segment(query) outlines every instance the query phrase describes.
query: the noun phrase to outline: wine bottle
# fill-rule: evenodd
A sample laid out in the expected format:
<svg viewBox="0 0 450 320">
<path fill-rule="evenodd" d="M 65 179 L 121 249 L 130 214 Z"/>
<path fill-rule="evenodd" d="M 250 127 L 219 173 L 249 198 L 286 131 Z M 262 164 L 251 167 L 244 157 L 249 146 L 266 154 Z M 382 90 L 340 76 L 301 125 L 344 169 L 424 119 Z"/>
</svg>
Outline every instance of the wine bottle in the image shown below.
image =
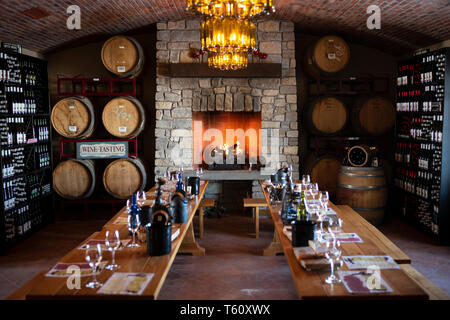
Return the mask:
<svg viewBox="0 0 450 320">
<path fill-rule="evenodd" d="M 137 196 L 138 195 L 134 194 L 132 196 L 132 202 L 129 210 L 129 214 L 132 215 L 140 215 L 141 209 L 137 204 Z"/>
<path fill-rule="evenodd" d="M 178 180 L 176 186 L 176 191 L 184 191 L 184 184 L 182 178 L 182 174 L 180 173 L 178 173 Z"/>
</svg>

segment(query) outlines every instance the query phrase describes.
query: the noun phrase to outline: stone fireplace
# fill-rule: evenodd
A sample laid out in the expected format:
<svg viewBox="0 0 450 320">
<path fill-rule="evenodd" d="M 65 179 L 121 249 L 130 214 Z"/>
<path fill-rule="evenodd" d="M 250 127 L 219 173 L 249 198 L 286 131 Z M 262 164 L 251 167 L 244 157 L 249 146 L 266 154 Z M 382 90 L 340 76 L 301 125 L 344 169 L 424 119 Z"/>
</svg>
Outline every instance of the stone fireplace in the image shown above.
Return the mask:
<svg viewBox="0 0 450 320">
<path fill-rule="evenodd" d="M 218 126 L 220 130 L 236 129 L 248 119 L 257 119 L 258 123 L 241 129 L 245 131 L 253 126 L 253 129 L 269 132 L 267 136 L 258 135 L 257 152 L 261 156 L 261 145 L 267 144 L 267 139 L 277 139 L 277 150 L 268 150 L 278 154 L 276 167 L 280 167 L 288 163 L 293 165 L 294 177 L 298 177 L 299 163 L 297 97 L 294 23 L 287 21 L 266 20 L 257 22 L 259 49 L 268 54 L 268 58 L 260 61 L 257 57 L 249 54 L 249 63 L 282 63 L 282 76 L 278 78 L 191 78 L 180 78 L 167 76 L 163 71 L 164 65 L 180 63 L 207 63 L 207 53 L 198 59 L 192 58 L 192 51 L 200 49 L 200 21 L 196 19 L 157 23 L 157 64 L 156 120 L 155 137 L 156 141 L 155 168 L 155 175 L 160 176 L 168 169 L 172 170 L 183 166 L 185 170 L 194 170 L 197 165 L 194 145 L 206 146 L 205 141 L 198 141 L 199 137 L 194 136 L 194 121 L 200 119 L 208 126 Z M 253 197 L 262 197 L 257 178 L 246 178 L 253 181 Z M 247 142 L 244 149 L 250 154 L 250 148 L 255 148 L 255 145 Z M 245 116 L 244 113 L 252 114 L 256 117 Z M 227 121 L 234 118 L 234 124 Z M 221 180 L 219 172 L 216 180 Z M 209 180 L 214 180 L 214 176 L 210 176 Z M 216 188 L 211 184 L 211 189 Z"/>
</svg>

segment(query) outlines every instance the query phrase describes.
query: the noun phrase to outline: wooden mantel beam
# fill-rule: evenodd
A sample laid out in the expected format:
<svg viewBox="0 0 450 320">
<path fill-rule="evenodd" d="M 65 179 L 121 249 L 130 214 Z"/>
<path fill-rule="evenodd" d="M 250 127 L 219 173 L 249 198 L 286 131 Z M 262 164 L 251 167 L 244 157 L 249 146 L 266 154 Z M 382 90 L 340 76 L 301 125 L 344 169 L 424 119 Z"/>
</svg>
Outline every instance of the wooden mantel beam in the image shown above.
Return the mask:
<svg viewBox="0 0 450 320">
<path fill-rule="evenodd" d="M 246 69 L 244 69 L 233 71 L 223 71 L 211 68 L 205 63 L 175 63 L 173 64 L 169 64 L 165 67 L 159 66 L 158 69 L 164 72 L 166 76 L 177 77 L 193 77 L 200 78 L 198 77 L 217 78 L 280 78 L 282 75 L 282 65 L 278 63 L 250 63 Z"/>
</svg>

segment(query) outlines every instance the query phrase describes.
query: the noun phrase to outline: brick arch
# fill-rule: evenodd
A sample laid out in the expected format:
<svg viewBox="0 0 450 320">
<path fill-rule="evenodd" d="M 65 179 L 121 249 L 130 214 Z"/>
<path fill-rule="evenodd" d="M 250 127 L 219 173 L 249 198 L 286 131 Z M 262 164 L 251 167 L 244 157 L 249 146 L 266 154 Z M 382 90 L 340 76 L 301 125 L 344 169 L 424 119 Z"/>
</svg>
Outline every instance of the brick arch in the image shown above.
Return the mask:
<svg viewBox="0 0 450 320">
<path fill-rule="evenodd" d="M 400 54 L 441 41 L 450 39 L 450 6 L 447 0 L 407 1 L 392 0 L 386 1 L 375 0 L 371 1 L 331 0 L 275 0 L 276 12 L 273 18 L 281 20 L 290 20 L 295 23 L 298 31 L 325 34 L 338 31 L 350 40 L 377 47 L 393 54 Z M 62 45 L 97 34 L 117 34 L 140 28 L 157 22 L 172 21 L 193 17 L 184 10 L 185 0 L 116 1 L 103 0 L 91 1 L 84 1 L 82 7 L 82 29 L 77 31 L 66 30 L 66 8 L 79 1 L 65 0 L 54 1 L 42 0 L 19 1 L 13 0 L 2 0 L 0 4 L 0 39 L 4 41 L 16 42 L 31 50 L 43 53 L 55 50 Z M 368 30 L 366 26 L 366 8 L 372 4 L 379 5 L 382 11 L 382 30 Z M 25 15 L 23 11 L 40 6 L 51 14 L 41 19 L 35 20 Z"/>
</svg>

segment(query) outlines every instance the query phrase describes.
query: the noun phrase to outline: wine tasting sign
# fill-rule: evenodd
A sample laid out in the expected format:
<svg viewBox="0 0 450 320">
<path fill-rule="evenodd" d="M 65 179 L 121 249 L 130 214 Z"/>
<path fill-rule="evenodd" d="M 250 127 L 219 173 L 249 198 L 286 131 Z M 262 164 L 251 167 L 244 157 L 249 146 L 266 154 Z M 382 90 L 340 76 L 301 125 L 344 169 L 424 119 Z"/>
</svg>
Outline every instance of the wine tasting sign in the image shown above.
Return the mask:
<svg viewBox="0 0 450 320">
<path fill-rule="evenodd" d="M 77 159 L 107 159 L 124 158 L 128 158 L 128 142 L 124 141 L 120 141 L 94 142 L 76 142 L 76 155 Z"/>
</svg>

